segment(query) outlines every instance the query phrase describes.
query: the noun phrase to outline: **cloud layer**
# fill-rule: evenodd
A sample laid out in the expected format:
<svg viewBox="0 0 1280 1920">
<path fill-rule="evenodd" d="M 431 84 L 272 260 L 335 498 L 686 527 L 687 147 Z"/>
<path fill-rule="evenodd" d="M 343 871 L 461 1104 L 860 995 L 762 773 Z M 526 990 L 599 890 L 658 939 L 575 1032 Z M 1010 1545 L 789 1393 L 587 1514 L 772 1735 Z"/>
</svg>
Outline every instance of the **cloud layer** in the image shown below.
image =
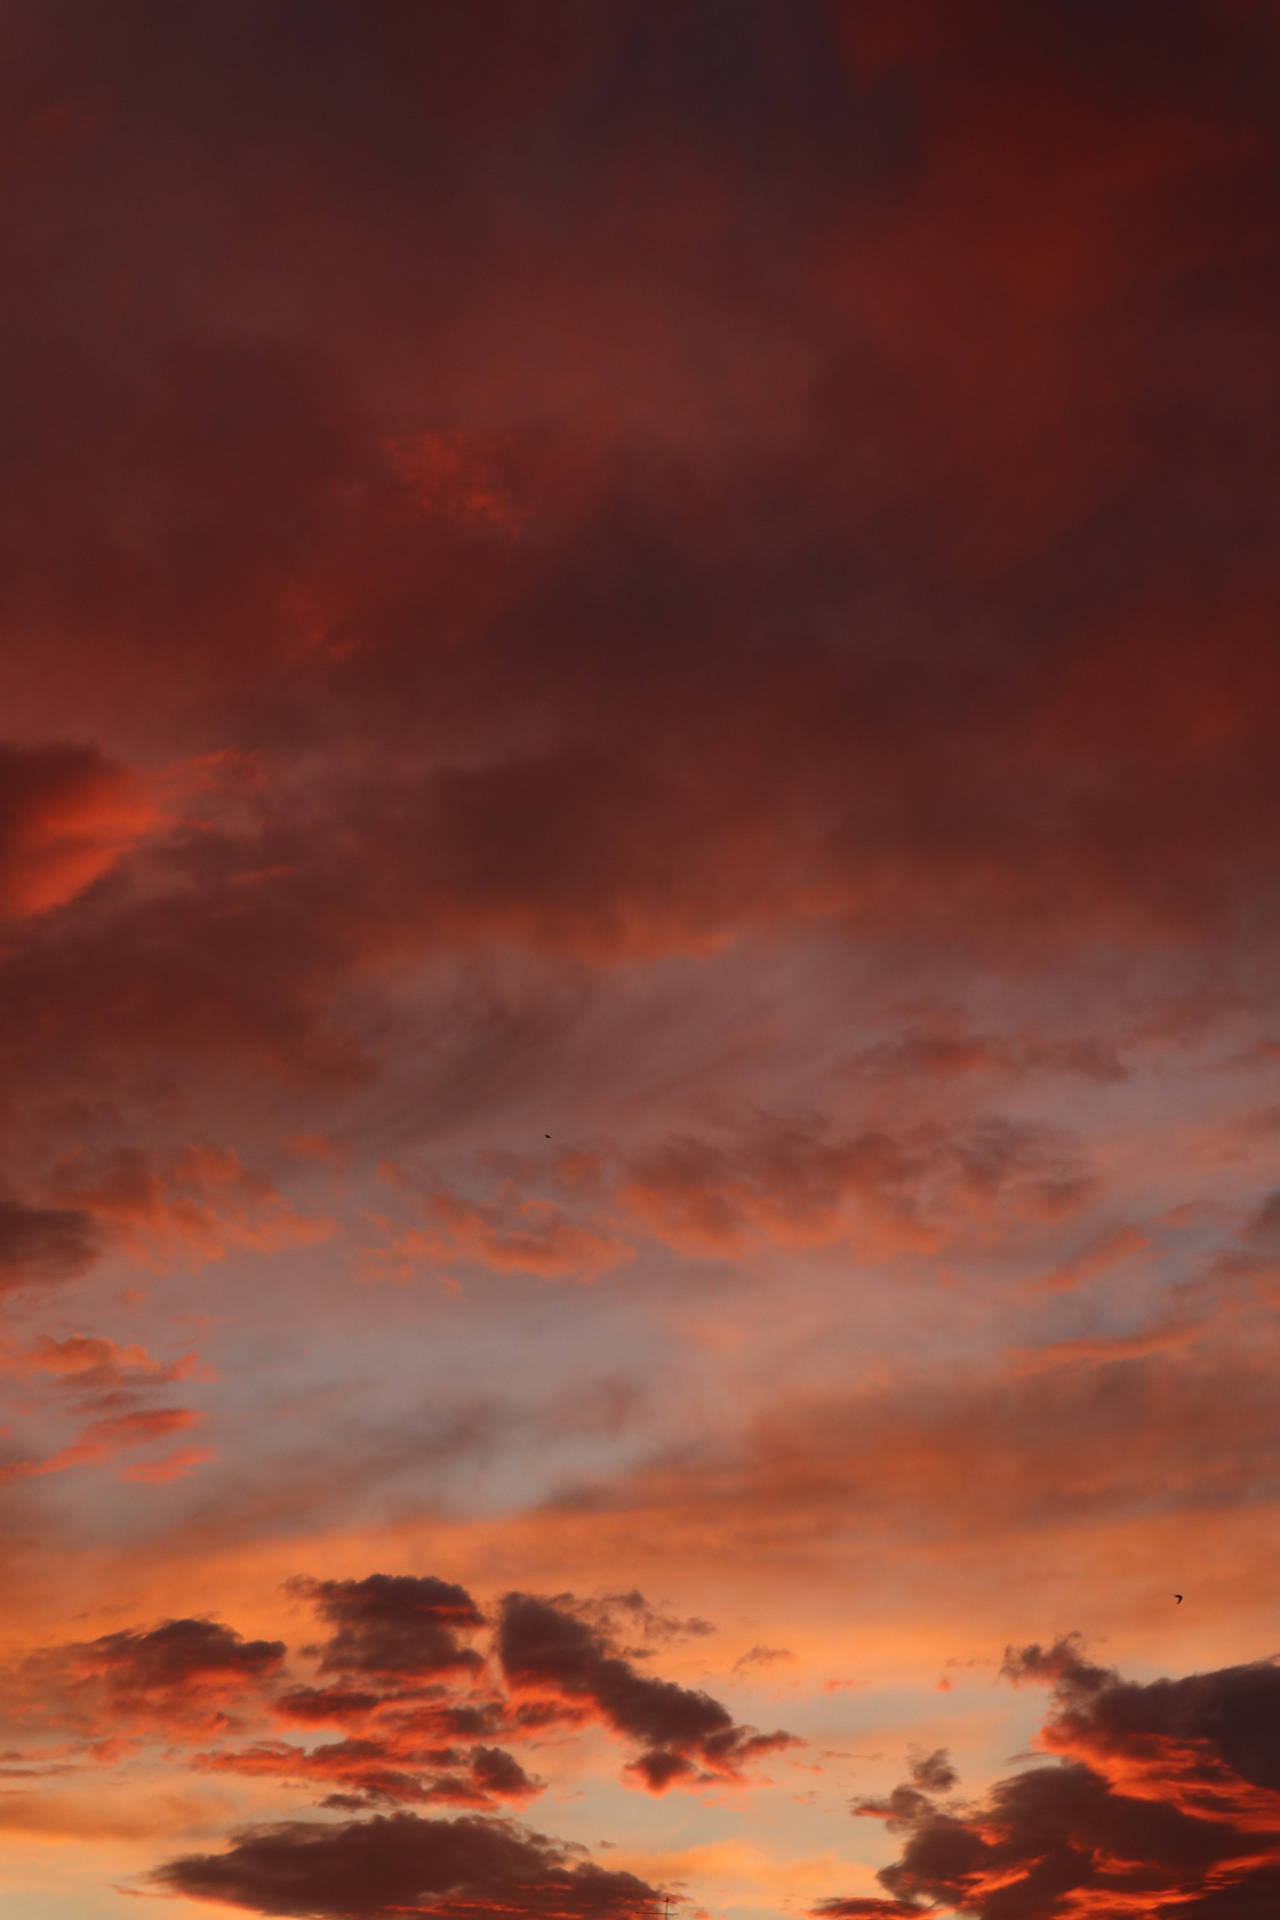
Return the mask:
<svg viewBox="0 0 1280 1920">
<path fill-rule="evenodd" d="M 13 0 L 0 9 L 0 365 L 0 1826 L 0 1908 L 108 1920 L 113 1887 L 270 1913 L 655 1915 L 659 1889 L 713 1920 L 967 1909 L 992 1920 L 1147 1912 L 1249 1920 L 1277 1906 L 1267 1739 L 1278 1528 L 1280 653 L 1275 645 L 1280 27 L 1260 0 L 469 0 L 224 0 L 215 8 Z M 987 1685 L 1008 1643 L 1015 1689 Z"/>
</svg>

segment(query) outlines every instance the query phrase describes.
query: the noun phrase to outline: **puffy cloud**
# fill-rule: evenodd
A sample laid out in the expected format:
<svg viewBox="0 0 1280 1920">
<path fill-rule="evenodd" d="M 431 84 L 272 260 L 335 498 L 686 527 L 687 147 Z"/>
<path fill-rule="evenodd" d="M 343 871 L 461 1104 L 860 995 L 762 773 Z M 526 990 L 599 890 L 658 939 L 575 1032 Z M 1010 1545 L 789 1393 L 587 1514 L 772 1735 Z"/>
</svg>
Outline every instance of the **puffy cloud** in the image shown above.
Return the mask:
<svg viewBox="0 0 1280 1920">
<path fill-rule="evenodd" d="M 155 1869 L 150 1879 L 163 1891 L 303 1920 L 387 1920 L 401 1912 L 542 1917 L 546 1920 L 645 1920 L 656 1911 L 657 1891 L 631 1873 L 610 1871 L 572 1856 L 566 1847 L 511 1824 L 470 1816 L 447 1820 L 402 1813 L 343 1823 L 294 1822 L 256 1828 L 241 1834 L 225 1854 L 184 1856 Z"/>
<path fill-rule="evenodd" d="M 248 1640 L 216 1620 L 176 1617 L 149 1629 L 126 1629 L 92 1640 L 36 1650 L 5 1675 L 4 1707 L 19 1720 L 41 1726 L 65 1726 L 91 1737 L 124 1732 L 200 1735 L 229 1725 L 228 1710 L 261 1695 L 282 1669 L 286 1648 L 281 1641 Z"/>
<path fill-rule="evenodd" d="M 824 1914 L 907 1914 L 954 1906 L 983 1920 L 1065 1920 L 1130 1911 L 1207 1920 L 1239 1920 L 1270 1911 L 1280 1891 L 1280 1771 L 1272 1729 L 1280 1702 L 1280 1668 L 1273 1661 L 1138 1685 L 1087 1662 L 1077 1641 L 1066 1640 L 1047 1650 L 1035 1645 L 1010 1654 L 1005 1667 L 1010 1678 L 1052 1684 L 1055 1702 L 1041 1740 L 1059 1759 L 998 1782 L 980 1803 L 939 1807 L 930 1795 L 955 1785 L 950 1769 L 857 1811 L 880 1812 L 908 1836 L 902 1857 L 878 1875 L 890 1900 L 825 1903 Z"/>
<path fill-rule="evenodd" d="M 167 1692 L 183 1687 L 256 1685 L 279 1669 L 285 1651 L 282 1642 L 246 1641 L 239 1634 L 215 1621 L 178 1618 L 145 1632 L 130 1630 L 105 1636 L 81 1649 L 87 1670 L 107 1673 L 116 1692 L 124 1699 L 135 1693 Z"/>
<path fill-rule="evenodd" d="M 460 1642 L 459 1635 L 484 1624 L 484 1617 L 465 1589 L 432 1576 L 390 1575 L 376 1573 L 362 1580 L 328 1581 L 299 1578 L 290 1583 L 292 1591 L 311 1602 L 334 1631 L 319 1650 L 321 1672 L 414 1683 L 430 1676 L 453 1673 L 476 1674 L 483 1668 L 483 1656 Z"/>
<path fill-rule="evenodd" d="M 504 1597 L 499 1620 L 497 1642 L 502 1671 L 515 1691 L 546 1695 L 575 1712 L 589 1712 L 641 1747 L 629 1769 L 654 1793 L 672 1784 L 710 1778 L 737 1780 L 744 1765 L 758 1755 L 794 1744 L 792 1736 L 782 1732 L 765 1735 L 735 1724 L 728 1710 L 709 1695 L 645 1674 L 615 1652 L 606 1634 L 575 1610 L 566 1596 L 555 1602 L 518 1592 Z"/>
</svg>

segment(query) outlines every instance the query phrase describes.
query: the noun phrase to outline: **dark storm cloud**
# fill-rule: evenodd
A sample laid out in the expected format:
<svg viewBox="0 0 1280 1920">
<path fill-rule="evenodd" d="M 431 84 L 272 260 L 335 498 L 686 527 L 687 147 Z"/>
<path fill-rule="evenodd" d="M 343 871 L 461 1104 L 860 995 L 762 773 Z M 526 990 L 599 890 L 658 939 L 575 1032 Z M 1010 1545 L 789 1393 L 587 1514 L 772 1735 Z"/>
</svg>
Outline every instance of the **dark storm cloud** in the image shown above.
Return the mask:
<svg viewBox="0 0 1280 1920">
<path fill-rule="evenodd" d="M 165 1892 L 235 1905 L 266 1915 L 299 1916 L 299 1920 L 371 1920 L 410 1910 L 420 1914 L 526 1916 L 531 1920 L 642 1920 L 656 1911 L 657 1891 L 627 1872 L 608 1872 L 587 1861 L 571 1859 L 570 1850 L 540 1835 L 509 1824 L 468 1816 L 447 1820 L 398 1814 L 335 1824 L 292 1822 L 248 1830 L 224 1854 L 186 1856 L 156 1869 L 150 1879 Z"/>
<path fill-rule="evenodd" d="M 883 1804 L 862 1803 L 857 1812 L 878 1812 L 908 1837 L 902 1857 L 879 1874 L 888 1902 L 824 1902 L 825 1915 L 926 1913 L 939 1905 L 973 1913 L 977 1920 L 1064 1920 L 1131 1910 L 1198 1920 L 1245 1920 L 1271 1912 L 1280 1889 L 1280 1768 L 1274 1730 L 1280 1706 L 1280 1670 L 1273 1661 L 1139 1685 L 1088 1662 L 1077 1639 L 1046 1649 L 1034 1645 L 1008 1655 L 1008 1677 L 1051 1684 L 1055 1701 L 1041 1740 L 1060 1759 L 998 1782 L 982 1802 L 941 1808 L 917 1786 L 897 1788 Z"/>
<path fill-rule="evenodd" d="M 499 1618 L 497 1646 L 504 1676 L 515 1691 L 543 1692 L 596 1716 L 642 1748 L 629 1768 L 655 1793 L 675 1782 L 710 1777 L 737 1779 L 745 1762 L 762 1753 L 794 1744 L 792 1736 L 781 1732 L 765 1735 L 735 1724 L 727 1709 L 708 1694 L 649 1676 L 615 1652 L 606 1635 L 572 1609 L 566 1596 L 557 1604 L 525 1593 L 507 1594 Z"/>
<path fill-rule="evenodd" d="M 301 1578 L 290 1582 L 291 1591 L 307 1599 L 334 1630 L 320 1649 L 320 1671 L 408 1681 L 445 1673 L 477 1673 L 483 1666 L 482 1656 L 459 1642 L 458 1633 L 484 1625 L 484 1617 L 463 1588 L 431 1576 L 373 1574 L 362 1580 L 320 1581 Z"/>
</svg>

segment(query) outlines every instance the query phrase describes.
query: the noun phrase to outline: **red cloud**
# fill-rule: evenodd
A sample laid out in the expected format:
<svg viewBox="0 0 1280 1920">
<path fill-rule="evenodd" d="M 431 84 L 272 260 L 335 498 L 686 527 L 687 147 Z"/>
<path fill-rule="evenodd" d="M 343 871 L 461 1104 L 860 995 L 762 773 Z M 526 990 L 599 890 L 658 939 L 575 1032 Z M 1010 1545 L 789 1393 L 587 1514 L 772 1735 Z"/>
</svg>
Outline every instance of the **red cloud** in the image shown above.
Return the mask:
<svg viewBox="0 0 1280 1920">
<path fill-rule="evenodd" d="M 458 1261 L 478 1264 L 500 1271 L 528 1272 L 543 1278 L 588 1280 L 635 1256 L 629 1243 L 596 1225 L 573 1220 L 559 1205 L 533 1196 L 521 1195 L 508 1183 L 494 1203 L 473 1201 L 443 1189 L 424 1196 L 420 1208 L 431 1225 L 399 1233 L 389 1247 L 368 1253 L 361 1266 L 366 1278 L 409 1280 L 423 1265 Z"/>
<path fill-rule="evenodd" d="M 453 432 L 429 432 L 400 438 L 387 449 L 398 473 L 424 512 L 464 524 L 489 524 L 515 536 L 530 517 L 530 509 L 518 503 L 503 472 L 504 463 L 519 447 L 515 436 L 482 439 Z"/>
<path fill-rule="evenodd" d="M 180 1408 L 141 1409 L 90 1423 L 77 1439 L 41 1461 L 18 1461 L 0 1471 L 0 1478 L 38 1478 L 84 1464 L 98 1464 L 111 1459 L 121 1452 L 148 1445 L 199 1423 L 202 1417 L 198 1411 Z"/>
<path fill-rule="evenodd" d="M 198 1466 L 218 1457 L 216 1448 L 193 1447 L 178 1450 L 153 1462 L 137 1464 L 122 1470 L 119 1477 L 124 1480 L 139 1484 L 167 1484 L 185 1477 Z"/>
<path fill-rule="evenodd" d="M 79 1151 L 64 1157 L 54 1169 L 50 1188 L 55 1197 L 72 1202 L 79 1211 L 117 1232 L 137 1254 L 153 1248 L 166 1255 L 176 1249 L 197 1260 L 218 1260 L 234 1248 L 277 1250 L 322 1241 L 334 1232 L 334 1223 L 327 1218 L 299 1215 L 285 1200 L 269 1177 L 245 1167 L 235 1151 L 193 1144 L 161 1165 L 140 1149 L 118 1148 L 98 1157 Z"/>
<path fill-rule="evenodd" d="M 161 815 L 135 774 L 110 762 L 91 746 L 63 743 L 34 748 L 0 745 L 0 920 L 40 914 L 75 898 L 116 864 L 122 855 L 158 826 Z"/>
<path fill-rule="evenodd" d="M 0 1352 L 0 1372 L 10 1371 L 25 1375 L 45 1375 L 63 1381 L 78 1392 L 99 1392 L 170 1383 L 190 1379 L 200 1365 L 198 1355 L 190 1352 L 167 1364 L 154 1359 L 143 1345 L 121 1346 L 107 1337 L 75 1335 L 60 1340 L 41 1334 L 26 1348 Z"/>
</svg>

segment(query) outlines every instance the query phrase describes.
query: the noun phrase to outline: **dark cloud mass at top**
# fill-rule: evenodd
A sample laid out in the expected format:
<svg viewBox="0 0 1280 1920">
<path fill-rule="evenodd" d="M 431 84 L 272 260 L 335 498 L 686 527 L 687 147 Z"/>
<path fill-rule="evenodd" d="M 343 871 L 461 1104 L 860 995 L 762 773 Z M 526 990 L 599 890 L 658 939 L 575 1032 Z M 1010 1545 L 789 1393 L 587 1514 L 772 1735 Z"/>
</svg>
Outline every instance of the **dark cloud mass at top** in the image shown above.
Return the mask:
<svg viewBox="0 0 1280 1920">
<path fill-rule="evenodd" d="M 10 9 L 8 87 L 21 98 L 21 216 L 7 236 L 24 299 L 4 319 L 13 384 L 7 607 L 42 647 L 37 673 L 96 685 L 72 732 L 99 716 L 132 754 L 164 727 L 176 751 L 259 755 L 246 802 L 175 838 L 146 889 L 100 892 L 129 835 L 101 850 L 95 906 L 2 957 L 14 1072 L 38 992 L 58 995 L 61 1047 L 107 1028 L 135 1043 L 272 1050 L 298 1070 L 356 1066 L 331 1021 L 343 985 L 385 955 L 506 941 L 571 953 L 663 952 L 789 922 L 916 936 L 1052 965 L 1054 947 L 1181 938 L 1193 946 L 1275 935 L 1277 670 L 1266 617 L 1276 524 L 1266 474 L 1276 421 L 1268 355 L 1280 286 L 1259 260 L 1272 206 L 1260 81 L 1277 54 L 1267 11 L 1166 8 L 1150 66 L 1129 4 L 1083 35 L 1070 10 L 916 6 L 900 28 L 880 6 L 483 6 L 447 17 L 408 6 L 234 6 L 166 16 L 130 0 L 104 20 L 92 6 Z M 5 749 L 0 791 L 85 792 L 111 775 L 96 749 L 41 740 Z"/>
</svg>

